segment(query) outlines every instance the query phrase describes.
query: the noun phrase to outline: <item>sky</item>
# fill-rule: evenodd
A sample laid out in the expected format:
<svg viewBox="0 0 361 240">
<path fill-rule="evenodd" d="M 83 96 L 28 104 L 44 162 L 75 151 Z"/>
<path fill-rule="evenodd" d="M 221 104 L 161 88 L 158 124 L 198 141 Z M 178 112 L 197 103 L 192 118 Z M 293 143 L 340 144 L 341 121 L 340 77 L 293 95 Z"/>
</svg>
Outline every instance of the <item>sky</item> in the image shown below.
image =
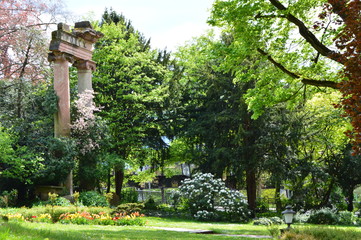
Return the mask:
<svg viewBox="0 0 361 240">
<path fill-rule="evenodd" d="M 131 20 L 133 26 L 147 38 L 151 38 L 151 44 L 152 48 L 164 49 L 165 48 L 170 51 L 175 51 L 177 47 L 182 45 L 187 41 L 206 32 L 206 30 L 212 28 L 206 22 L 210 14 L 210 10 L 214 0 L 64 0 L 68 10 L 79 16 L 93 16 L 93 20 L 100 20 L 102 14 L 106 8 L 111 8 L 118 13 L 122 13 L 126 19 Z"/>
</svg>

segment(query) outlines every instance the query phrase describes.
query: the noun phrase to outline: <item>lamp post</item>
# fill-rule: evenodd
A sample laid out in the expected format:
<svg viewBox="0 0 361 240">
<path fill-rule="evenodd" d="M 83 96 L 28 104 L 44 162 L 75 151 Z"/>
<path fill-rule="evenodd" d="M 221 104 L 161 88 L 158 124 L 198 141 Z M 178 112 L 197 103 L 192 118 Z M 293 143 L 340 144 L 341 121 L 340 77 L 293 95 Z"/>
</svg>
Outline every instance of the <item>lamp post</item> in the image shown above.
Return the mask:
<svg viewBox="0 0 361 240">
<path fill-rule="evenodd" d="M 296 212 L 292 210 L 292 207 L 288 205 L 287 207 L 286 205 L 286 210 L 282 212 L 283 216 L 284 216 L 284 220 L 285 222 L 288 226 L 286 230 L 288 230 L 292 227 L 289 226 L 292 224 L 294 215 Z"/>
</svg>

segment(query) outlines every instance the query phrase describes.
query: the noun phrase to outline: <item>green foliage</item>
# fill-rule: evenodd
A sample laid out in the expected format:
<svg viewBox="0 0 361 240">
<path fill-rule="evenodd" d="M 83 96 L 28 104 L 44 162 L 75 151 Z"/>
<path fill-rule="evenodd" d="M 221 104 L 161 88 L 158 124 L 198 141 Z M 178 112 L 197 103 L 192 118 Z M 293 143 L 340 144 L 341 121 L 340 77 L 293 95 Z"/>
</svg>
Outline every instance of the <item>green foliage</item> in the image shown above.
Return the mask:
<svg viewBox="0 0 361 240">
<path fill-rule="evenodd" d="M 214 4 L 209 22 L 213 25 L 221 27 L 229 34 L 229 45 L 226 49 L 228 56 L 221 64 L 220 69 L 236 71 L 236 81 L 256 81 L 255 87 L 249 90 L 245 96 L 248 106 L 253 112 L 253 117 L 258 118 L 269 107 L 280 102 L 287 102 L 287 106 L 297 106 L 299 102 L 302 102 L 304 97 L 312 96 L 314 92 L 321 91 L 317 88 L 307 86 L 301 81 L 305 78 L 317 80 L 328 80 L 338 82 L 337 66 L 333 65 L 329 59 L 321 57 L 314 58 L 315 50 L 300 34 L 304 33 L 294 24 L 290 22 L 290 18 L 276 16 L 286 16 L 290 14 L 300 23 L 305 23 L 306 27 L 313 25 L 315 21 L 324 21 L 317 18 L 322 10 L 323 1 L 313 1 L 305 0 L 293 1 L 286 4 L 280 1 L 261 1 L 253 0 L 249 1 L 235 0 L 226 1 L 218 0 Z M 326 46 L 331 46 L 337 31 L 325 27 L 312 31 L 319 40 Z M 270 57 L 276 62 L 283 67 L 277 67 L 271 62 Z M 283 10 L 278 9 L 275 5 L 285 5 Z M 288 70 L 289 75 L 281 69 Z M 245 61 L 252 66 L 244 64 Z"/>
<path fill-rule="evenodd" d="M 138 194 L 135 188 L 125 188 L 123 189 L 122 190 L 122 197 L 121 202 L 124 203 L 134 203 L 138 202 Z"/>
<path fill-rule="evenodd" d="M 327 208 L 323 208 L 323 209 L 312 211 L 309 217 L 307 223 L 317 224 L 336 225 L 338 222 L 338 218 L 337 214 L 334 210 Z"/>
<path fill-rule="evenodd" d="M 166 68 L 156 62 L 156 52 L 151 51 L 143 46 L 138 37 L 139 33 L 128 31 L 126 26 L 120 23 L 103 23 L 97 30 L 101 31 L 105 36 L 96 45 L 93 58 L 98 64 L 98 69 L 94 76 L 94 90 L 98 93 L 95 100 L 104 108 L 100 115 L 109 122 L 110 131 L 115 140 L 113 144 L 120 147 L 122 151 L 130 146 L 136 145 L 141 143 L 147 129 L 151 127 L 156 127 L 152 121 L 156 115 L 155 110 L 162 106 L 164 97 L 167 95 L 166 88 L 163 84 L 167 76 Z"/>
<path fill-rule="evenodd" d="M 308 211 L 308 212 L 303 213 L 297 212 L 294 216 L 294 220 L 292 220 L 296 223 L 306 223 L 308 220 L 310 216 L 310 212 Z"/>
<path fill-rule="evenodd" d="M 5 130 L 0 124 L 0 151 L 4 154 L 1 154 L 0 159 L 0 177 L 5 178 L 16 179 L 24 183 L 32 183 L 35 177 L 41 170 L 43 166 L 43 158 L 34 153 L 25 146 L 17 146 L 16 143 L 17 139 L 16 135 L 12 134 Z"/>
<path fill-rule="evenodd" d="M 116 209 L 111 213 L 113 214 L 118 213 L 127 214 L 125 215 L 130 215 L 131 213 L 140 212 L 145 208 L 145 204 L 141 203 L 124 203 L 126 204 L 121 204 L 116 207 Z"/>
<path fill-rule="evenodd" d="M 156 210 L 158 205 L 152 197 L 150 197 L 144 204 L 144 208 L 148 210 Z"/>
<path fill-rule="evenodd" d="M 52 202 L 51 200 L 45 201 L 41 201 L 34 204 L 32 205 L 35 206 L 45 206 L 50 205 L 57 206 L 68 207 L 72 205 L 70 201 L 67 199 L 63 197 L 56 197 Z"/>
<path fill-rule="evenodd" d="M 261 218 L 254 220 L 254 225 L 261 225 L 268 226 L 275 225 L 279 225 L 283 224 L 283 220 L 281 218 L 277 217 L 272 217 L 268 218 Z"/>
<path fill-rule="evenodd" d="M 89 191 L 85 192 L 81 192 L 79 197 L 79 201 L 85 206 L 89 206 L 96 207 L 94 206 L 100 207 L 104 207 L 109 206 L 109 204 L 106 199 L 106 197 L 99 193 L 95 191 Z"/>
<path fill-rule="evenodd" d="M 355 220 L 355 217 L 353 212 L 345 211 L 341 211 L 337 213 L 338 217 L 338 224 L 341 225 L 353 225 Z"/>
<path fill-rule="evenodd" d="M 44 101 L 42 104 L 43 107 L 46 113 L 50 115 L 50 116 L 54 114 L 58 111 L 58 96 L 57 96 L 55 91 L 53 85 L 51 85 L 45 90 Z"/>
<path fill-rule="evenodd" d="M 0 196 L 0 208 L 4 208 L 13 207 L 16 205 L 18 196 L 18 191 L 15 189 L 14 189 L 10 191 L 3 191 Z"/>
<path fill-rule="evenodd" d="M 252 171 L 261 167 L 262 163 L 262 149 L 254 142 L 259 136 L 261 126 L 259 121 L 252 120 L 245 101 L 244 96 L 254 84 L 253 79 L 249 79 L 248 83 L 237 81 L 233 69 L 221 69 L 220 66 L 229 58 L 227 36 L 223 35 L 219 41 L 212 32 L 194 40 L 180 49 L 176 56 L 179 60 L 179 65 L 184 67 L 184 75 L 177 83 L 176 93 L 172 94 L 176 97 L 177 114 L 181 116 L 178 121 L 177 135 L 181 137 L 172 150 L 171 154 L 174 158 L 195 164 L 199 171 L 209 172 L 218 177 L 226 175 L 235 179 L 237 185 L 243 184 L 245 171 Z M 247 62 L 240 64 L 248 67 Z"/>
<path fill-rule="evenodd" d="M 42 139 L 43 144 L 40 150 L 44 152 L 44 167 L 39 173 L 36 177 L 36 182 L 39 184 L 57 184 L 65 180 L 70 170 L 74 168 L 75 164 L 74 160 L 74 156 L 76 155 L 74 143 L 71 139 L 67 138 L 60 138 L 49 137 Z"/>
<path fill-rule="evenodd" d="M 148 159 L 153 160 L 155 156 L 143 158 L 142 152 L 146 149 L 158 151 L 167 147 L 162 138 L 166 134 L 164 129 L 169 122 L 165 116 L 168 103 L 165 99 L 169 96 L 169 80 L 172 74 L 168 54 L 151 50 L 149 40 L 145 39 L 142 34 L 135 30 L 131 23 L 121 15 L 112 10 L 105 10 L 100 25 L 95 28 L 105 35 L 99 40 L 95 46 L 93 58 L 97 63 L 97 70 L 94 74 L 93 83 L 94 91 L 98 93 L 94 101 L 104 109 L 98 114 L 108 123 L 109 131 L 107 150 L 117 155 L 122 159 L 122 164 L 116 163 L 112 165 L 119 177 L 115 178 L 116 187 L 115 191 L 117 195 L 121 194 L 124 172 L 124 164 L 143 166 L 148 163 Z M 159 164 L 154 161 L 150 164 Z"/>
<path fill-rule="evenodd" d="M 257 199 L 256 204 L 256 212 L 259 213 L 263 213 L 269 211 L 269 206 L 268 199 L 260 198 L 262 199 Z"/>
</svg>

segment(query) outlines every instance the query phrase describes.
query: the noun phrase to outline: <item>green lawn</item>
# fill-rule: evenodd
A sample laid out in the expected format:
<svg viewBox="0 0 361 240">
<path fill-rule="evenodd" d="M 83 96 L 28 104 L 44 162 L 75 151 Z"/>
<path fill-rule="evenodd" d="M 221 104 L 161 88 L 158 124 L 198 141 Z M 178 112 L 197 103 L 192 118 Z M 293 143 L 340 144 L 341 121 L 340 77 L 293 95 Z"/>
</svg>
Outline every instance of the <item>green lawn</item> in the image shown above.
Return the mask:
<svg viewBox="0 0 361 240">
<path fill-rule="evenodd" d="M 220 223 L 206 223 L 195 221 L 171 218 L 163 218 L 147 217 L 148 221 L 147 226 L 165 227 L 169 227 L 184 228 L 193 229 L 212 230 L 217 233 L 228 234 L 234 234 L 255 235 L 270 235 L 267 227 L 261 226 L 257 226 L 250 224 L 242 224 Z"/>
<path fill-rule="evenodd" d="M 246 238 L 223 236 L 212 234 L 198 234 L 178 232 L 160 230 L 149 227 L 126 227 L 79 225 L 46 224 L 46 223 L 3 223 L 0 227 L 0 240 L 42 240 L 46 239 L 53 240 L 90 240 L 130 239 L 221 239 L 249 239 Z M 172 226 L 176 228 L 180 226 Z"/>
<path fill-rule="evenodd" d="M 165 218 L 147 217 L 147 225 L 143 227 L 102 226 L 90 225 L 73 225 L 38 223 L 27 223 L 29 222 L 16 223 L 12 222 L 8 223 L 0 223 L 0 240 L 92 240 L 129 239 L 221 239 L 255 239 L 236 236 L 225 236 L 217 234 L 250 235 L 269 235 L 268 227 L 262 226 L 255 226 L 251 224 L 208 223 L 199 222 L 179 219 Z M 321 230 L 323 232 L 343 231 L 342 236 L 347 236 L 352 233 L 355 237 L 351 239 L 361 239 L 361 229 L 356 227 L 343 227 L 307 225 L 296 225 L 295 228 L 301 228 Z M 199 234 L 159 230 L 151 227 L 183 228 L 192 229 L 213 230 L 216 234 Z M 349 238 L 331 238 L 326 240 L 339 239 L 344 240 Z M 332 232 L 330 236 L 335 236 Z M 278 228 L 284 228 L 284 225 Z"/>
</svg>

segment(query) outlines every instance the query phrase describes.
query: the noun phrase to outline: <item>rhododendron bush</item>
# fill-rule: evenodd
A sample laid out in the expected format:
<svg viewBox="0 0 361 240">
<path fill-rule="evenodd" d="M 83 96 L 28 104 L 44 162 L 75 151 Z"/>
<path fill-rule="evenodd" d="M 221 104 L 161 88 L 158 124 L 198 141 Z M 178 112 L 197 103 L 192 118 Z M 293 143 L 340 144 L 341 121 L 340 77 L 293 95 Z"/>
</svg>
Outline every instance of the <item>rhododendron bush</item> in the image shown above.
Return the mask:
<svg viewBox="0 0 361 240">
<path fill-rule="evenodd" d="M 248 209 L 244 195 L 236 190 L 232 190 L 226 187 L 224 182 L 220 179 L 215 179 L 213 175 L 209 173 L 198 173 L 191 179 L 186 179 L 179 188 L 180 196 L 185 199 L 191 213 L 196 219 L 205 220 L 218 220 L 222 219 L 230 221 L 237 221 L 244 222 L 248 220 L 250 216 L 250 213 Z"/>
</svg>

